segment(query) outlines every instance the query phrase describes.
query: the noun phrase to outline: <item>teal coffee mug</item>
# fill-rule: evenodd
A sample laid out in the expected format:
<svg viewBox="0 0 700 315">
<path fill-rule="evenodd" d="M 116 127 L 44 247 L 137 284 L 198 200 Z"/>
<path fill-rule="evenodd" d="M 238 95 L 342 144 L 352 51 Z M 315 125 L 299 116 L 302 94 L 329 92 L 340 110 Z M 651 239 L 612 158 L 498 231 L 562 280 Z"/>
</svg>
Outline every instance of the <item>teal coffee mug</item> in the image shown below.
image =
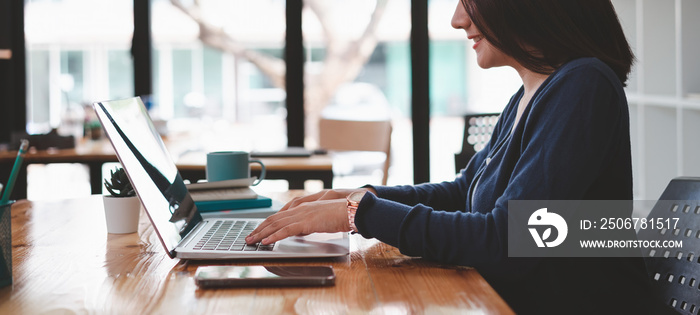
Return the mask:
<svg viewBox="0 0 700 315">
<path fill-rule="evenodd" d="M 260 178 L 252 185 L 254 186 L 260 183 L 265 177 L 265 167 L 261 160 L 251 159 L 249 153 L 244 151 L 221 151 L 219 152 L 211 152 L 207 154 L 206 171 L 206 179 L 210 182 L 236 179 L 249 178 L 251 177 L 250 163 L 258 163 L 261 167 L 261 171 Z"/>
</svg>

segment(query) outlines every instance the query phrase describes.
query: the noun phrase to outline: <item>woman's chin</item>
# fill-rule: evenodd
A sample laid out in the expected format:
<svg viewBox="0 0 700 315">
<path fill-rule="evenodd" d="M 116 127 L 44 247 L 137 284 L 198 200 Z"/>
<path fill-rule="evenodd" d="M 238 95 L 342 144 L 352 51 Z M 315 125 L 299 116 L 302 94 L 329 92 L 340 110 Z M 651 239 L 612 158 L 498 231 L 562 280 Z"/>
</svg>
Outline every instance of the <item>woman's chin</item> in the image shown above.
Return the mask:
<svg viewBox="0 0 700 315">
<path fill-rule="evenodd" d="M 488 69 L 493 67 L 494 66 L 489 63 L 481 60 L 482 59 L 477 59 L 477 63 L 480 68 L 484 69 Z"/>
</svg>

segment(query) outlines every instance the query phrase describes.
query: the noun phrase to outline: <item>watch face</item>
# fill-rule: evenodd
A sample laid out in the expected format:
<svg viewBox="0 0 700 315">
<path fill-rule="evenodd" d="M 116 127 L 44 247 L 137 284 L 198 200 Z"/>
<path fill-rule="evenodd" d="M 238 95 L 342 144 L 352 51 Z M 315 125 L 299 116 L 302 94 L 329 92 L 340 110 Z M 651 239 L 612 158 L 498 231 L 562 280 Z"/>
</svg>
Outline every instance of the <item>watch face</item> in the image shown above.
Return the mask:
<svg viewBox="0 0 700 315">
<path fill-rule="evenodd" d="M 365 195 L 366 191 L 358 191 L 352 193 L 348 196 L 348 200 L 357 203 L 359 203 Z"/>
</svg>

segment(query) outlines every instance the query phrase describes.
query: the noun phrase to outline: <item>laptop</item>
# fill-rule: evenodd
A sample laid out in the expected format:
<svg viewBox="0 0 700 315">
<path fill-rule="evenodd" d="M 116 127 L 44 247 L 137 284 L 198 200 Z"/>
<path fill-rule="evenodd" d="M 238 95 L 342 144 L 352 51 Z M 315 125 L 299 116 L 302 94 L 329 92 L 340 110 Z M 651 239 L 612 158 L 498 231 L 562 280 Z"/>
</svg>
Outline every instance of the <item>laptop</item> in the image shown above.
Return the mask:
<svg viewBox="0 0 700 315">
<path fill-rule="evenodd" d="M 154 229 L 170 258 L 193 259 L 244 259 L 334 257 L 347 255 L 349 251 L 348 233 L 317 233 L 301 237 L 291 237 L 269 246 L 245 244 L 244 239 L 264 218 L 246 218 L 218 217 L 214 215 L 202 216 L 198 210 L 184 182 L 139 97 L 93 103 L 96 113 L 152 224 Z"/>
</svg>

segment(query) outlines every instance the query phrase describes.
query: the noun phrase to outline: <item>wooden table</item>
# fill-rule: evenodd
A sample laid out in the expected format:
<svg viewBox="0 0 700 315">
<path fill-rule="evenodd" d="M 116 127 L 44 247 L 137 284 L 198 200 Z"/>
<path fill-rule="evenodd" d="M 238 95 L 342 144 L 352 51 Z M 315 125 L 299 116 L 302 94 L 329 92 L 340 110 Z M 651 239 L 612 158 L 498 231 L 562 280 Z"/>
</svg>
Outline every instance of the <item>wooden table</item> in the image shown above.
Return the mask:
<svg viewBox="0 0 700 315">
<path fill-rule="evenodd" d="M 142 215 L 138 233 L 120 235 L 106 234 L 101 196 L 92 196 L 79 199 L 44 202 L 19 201 L 12 207 L 13 263 L 14 285 L 0 289 L 0 314 L 80 313 L 151 314 L 302 314 L 322 313 L 357 314 L 377 313 L 416 314 L 451 313 L 473 311 L 484 313 L 507 314 L 513 312 L 475 269 L 443 265 L 402 255 L 396 248 L 356 235 L 351 236 L 351 252 L 349 256 L 331 259 L 247 261 L 187 261 L 168 258 L 156 237 L 149 221 Z M 193 276 L 198 265 L 219 265 L 259 264 L 278 265 L 332 265 L 337 275 L 336 284 L 332 287 L 285 288 L 252 288 L 201 290 L 194 283 Z"/>
<path fill-rule="evenodd" d="M 29 152 L 25 155 L 23 166 L 19 173 L 11 199 L 17 200 L 26 198 L 27 178 L 27 164 L 76 163 L 88 165 L 91 190 L 92 194 L 101 194 L 103 180 L 102 165 L 108 162 L 119 162 L 109 142 L 105 141 L 82 141 L 73 149 L 35 150 Z M 332 157 L 328 155 L 313 155 L 308 158 L 260 158 L 266 166 L 266 178 L 288 180 L 290 189 L 303 189 L 305 180 L 321 180 L 325 188 L 331 188 L 333 179 Z M 192 152 L 180 159 L 178 155 L 173 155 L 183 178 L 194 182 L 205 178 L 206 152 Z M 8 179 L 18 151 L 5 151 L 0 153 L 0 181 L 4 182 Z M 251 164 L 251 172 L 252 176 L 259 176 L 261 167 L 257 164 Z"/>
</svg>

